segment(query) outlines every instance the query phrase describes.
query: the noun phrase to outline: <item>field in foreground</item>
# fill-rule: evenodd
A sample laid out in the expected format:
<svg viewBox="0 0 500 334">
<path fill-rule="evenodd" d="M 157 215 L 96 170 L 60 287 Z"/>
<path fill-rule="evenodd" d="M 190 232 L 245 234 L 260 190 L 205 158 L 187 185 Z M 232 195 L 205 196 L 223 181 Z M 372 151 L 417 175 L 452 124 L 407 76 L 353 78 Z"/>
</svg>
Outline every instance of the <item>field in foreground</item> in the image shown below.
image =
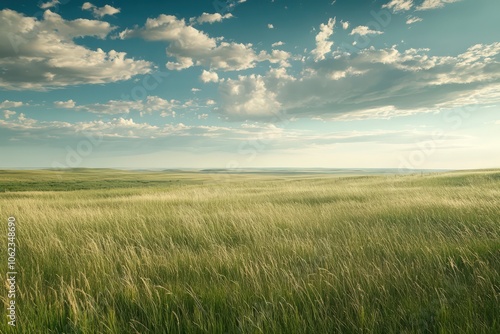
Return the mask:
<svg viewBox="0 0 500 334">
<path fill-rule="evenodd" d="M 0 172 L 0 222 L 6 236 L 8 215 L 17 217 L 18 333 L 415 333 L 500 333 L 500 170 L 405 176 L 313 176 L 233 175 L 219 179 L 196 173 L 144 173 L 75 170 L 65 172 L 45 171 Z M 3 267 L 7 273 L 7 239 L 3 236 L 0 243 Z M 9 333 L 6 316 L 2 315 L 0 333 Z M 8 302 L 5 288 L 1 302 Z"/>
</svg>

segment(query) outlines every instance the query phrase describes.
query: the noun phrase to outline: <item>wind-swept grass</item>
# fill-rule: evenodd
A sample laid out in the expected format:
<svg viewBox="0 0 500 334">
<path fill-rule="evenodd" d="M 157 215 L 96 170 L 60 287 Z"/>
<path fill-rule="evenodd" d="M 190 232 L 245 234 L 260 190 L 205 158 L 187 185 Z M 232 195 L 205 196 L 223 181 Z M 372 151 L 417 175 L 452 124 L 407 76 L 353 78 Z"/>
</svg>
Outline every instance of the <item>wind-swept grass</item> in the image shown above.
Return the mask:
<svg viewBox="0 0 500 334">
<path fill-rule="evenodd" d="M 33 172 L 0 175 L 0 183 L 11 191 L 0 193 L 0 210 L 6 227 L 8 214 L 17 217 L 18 307 L 18 333 L 408 333 L 500 333 L 500 171 L 485 171 L 431 175 L 350 177 L 314 176 L 231 175 L 228 182 L 218 182 L 203 174 L 185 174 L 75 171 L 52 181 L 50 172 Z M 23 178 L 28 178 L 44 190 L 44 182 L 58 182 L 58 191 L 24 191 Z M 60 191 L 64 184 L 83 181 L 82 190 Z M 109 189 L 90 189 L 86 185 L 98 184 L 109 179 Z M 5 318 L 0 324 L 0 333 L 9 332 Z M 0 246 L 6 250 L 6 238 L 2 238 Z M 140 181 L 154 182 L 146 187 Z M 7 301 L 6 290 L 1 299 Z"/>
</svg>

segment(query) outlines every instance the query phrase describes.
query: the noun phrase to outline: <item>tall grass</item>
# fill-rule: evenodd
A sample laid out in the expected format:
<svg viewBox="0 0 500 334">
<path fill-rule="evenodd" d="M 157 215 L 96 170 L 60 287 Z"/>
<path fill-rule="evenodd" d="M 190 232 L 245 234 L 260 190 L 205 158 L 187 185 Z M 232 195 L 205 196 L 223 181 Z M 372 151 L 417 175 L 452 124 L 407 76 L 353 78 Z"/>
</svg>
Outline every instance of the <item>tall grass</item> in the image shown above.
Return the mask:
<svg viewBox="0 0 500 334">
<path fill-rule="evenodd" d="M 484 171 L 420 176 L 331 177 L 327 176 L 232 176 L 229 182 L 214 182 L 210 177 L 197 174 L 151 174 L 125 173 L 114 179 L 119 188 L 67 191 L 15 191 L 0 193 L 0 210 L 6 231 L 8 214 L 18 219 L 18 333 L 500 333 L 500 171 Z M 88 189 L 85 183 L 110 178 L 111 172 L 102 171 L 90 177 L 68 173 L 63 180 L 50 180 L 50 172 L 43 172 L 32 181 L 42 190 L 46 182 L 56 182 L 59 189 L 68 180 L 82 182 L 81 189 Z M 15 177 L 6 173 L 0 178 L 5 186 L 22 188 L 19 182 L 25 177 L 33 178 L 32 171 Z M 149 186 L 123 187 L 123 180 L 139 180 L 155 181 Z M 0 323 L 0 332 L 7 333 L 9 329 L 5 318 Z M 6 238 L 1 238 L 0 249 L 6 249 Z M 1 301 L 7 302 L 6 290 Z"/>
</svg>

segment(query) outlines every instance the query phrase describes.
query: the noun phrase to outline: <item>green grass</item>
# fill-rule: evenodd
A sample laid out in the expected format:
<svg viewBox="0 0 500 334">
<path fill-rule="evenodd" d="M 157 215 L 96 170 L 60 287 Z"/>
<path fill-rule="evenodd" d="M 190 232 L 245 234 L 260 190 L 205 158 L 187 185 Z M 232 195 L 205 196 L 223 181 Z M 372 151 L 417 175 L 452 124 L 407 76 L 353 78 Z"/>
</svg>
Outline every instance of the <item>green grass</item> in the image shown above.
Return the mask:
<svg viewBox="0 0 500 334">
<path fill-rule="evenodd" d="M 500 171 L 459 172 L 432 175 L 343 177 L 335 176 L 234 175 L 220 180 L 204 174 L 75 170 L 66 172 L 44 171 L 3 171 L 0 175 L 0 217 L 6 233 L 8 214 L 17 217 L 18 305 L 18 333 L 500 333 Z M 7 322 L 3 315 L 0 332 L 9 333 Z M 6 250 L 6 238 L 1 238 L 0 249 Z M 4 267 L 6 273 L 6 251 L 2 251 Z M 6 289 L 1 300 L 7 302 Z"/>
</svg>

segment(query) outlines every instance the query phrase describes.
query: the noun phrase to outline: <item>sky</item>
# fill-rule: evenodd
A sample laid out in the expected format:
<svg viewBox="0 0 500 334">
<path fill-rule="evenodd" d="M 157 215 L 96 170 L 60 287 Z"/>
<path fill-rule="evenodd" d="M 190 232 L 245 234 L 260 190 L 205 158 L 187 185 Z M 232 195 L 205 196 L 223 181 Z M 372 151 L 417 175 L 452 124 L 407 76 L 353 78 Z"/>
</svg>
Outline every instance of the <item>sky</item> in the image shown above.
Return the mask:
<svg viewBox="0 0 500 334">
<path fill-rule="evenodd" d="M 343 0 L 289 1 L 281 0 L 91 1 L 64 0 L 32 1 L 4 0 L 0 5 L 0 168 L 67 168 L 90 167 L 133 168 L 264 168 L 269 167 L 316 168 L 468 169 L 500 168 L 500 0 Z"/>
</svg>

